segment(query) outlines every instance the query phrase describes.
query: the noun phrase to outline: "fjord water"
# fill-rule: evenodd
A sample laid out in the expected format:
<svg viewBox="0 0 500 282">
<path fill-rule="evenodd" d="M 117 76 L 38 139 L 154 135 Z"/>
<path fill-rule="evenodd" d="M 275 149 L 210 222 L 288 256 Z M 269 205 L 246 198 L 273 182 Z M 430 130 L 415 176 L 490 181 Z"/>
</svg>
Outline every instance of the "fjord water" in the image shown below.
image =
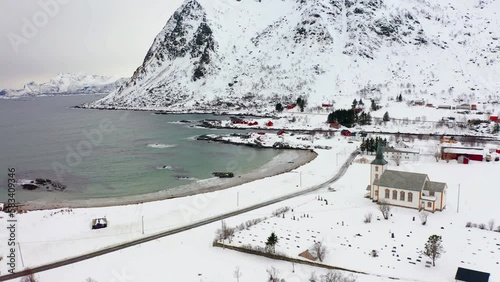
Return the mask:
<svg viewBox="0 0 500 282">
<path fill-rule="evenodd" d="M 207 118 L 220 118 L 209 115 L 156 115 L 151 112 L 141 111 L 110 111 L 75 109 L 70 107 L 94 100 L 102 96 L 80 96 L 42 97 L 19 100 L 0 100 L 0 202 L 7 200 L 7 180 L 8 168 L 16 168 L 16 178 L 28 179 L 47 178 L 58 181 L 68 186 L 65 192 L 31 191 L 17 189 L 16 196 L 18 202 L 29 200 L 48 201 L 118 197 L 155 192 L 187 184 L 197 180 L 211 178 L 214 171 L 233 171 L 243 173 L 259 167 L 280 153 L 276 150 L 262 150 L 246 147 L 212 143 L 194 140 L 194 136 L 211 133 L 230 133 L 226 130 L 213 130 L 193 127 L 189 124 L 178 122 L 182 120 L 199 120 Z"/>
</svg>

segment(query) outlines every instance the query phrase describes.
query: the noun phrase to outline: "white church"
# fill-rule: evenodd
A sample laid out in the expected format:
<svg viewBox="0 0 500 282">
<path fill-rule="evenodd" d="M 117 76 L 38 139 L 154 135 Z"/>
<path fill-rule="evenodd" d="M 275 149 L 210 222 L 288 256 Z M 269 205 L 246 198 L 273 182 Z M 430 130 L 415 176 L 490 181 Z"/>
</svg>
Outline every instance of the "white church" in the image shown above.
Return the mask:
<svg viewBox="0 0 500 282">
<path fill-rule="evenodd" d="M 411 208 L 433 212 L 443 210 L 446 206 L 446 199 L 447 187 L 446 183 L 430 181 L 428 175 L 426 174 L 398 171 L 387 169 L 387 162 L 384 158 L 383 148 L 379 145 L 377 148 L 376 158 L 371 163 L 371 168 L 370 183 L 367 188 L 369 191 L 369 198 L 377 202 L 384 200 L 391 205 Z"/>
</svg>

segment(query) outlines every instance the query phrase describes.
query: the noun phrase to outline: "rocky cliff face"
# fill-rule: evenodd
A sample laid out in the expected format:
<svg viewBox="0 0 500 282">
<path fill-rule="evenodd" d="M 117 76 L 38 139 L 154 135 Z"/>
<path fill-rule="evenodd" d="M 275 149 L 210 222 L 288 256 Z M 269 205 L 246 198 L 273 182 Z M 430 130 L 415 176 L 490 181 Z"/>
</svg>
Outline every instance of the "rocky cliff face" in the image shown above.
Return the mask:
<svg viewBox="0 0 500 282">
<path fill-rule="evenodd" d="M 468 1 L 464 3 L 446 3 L 435 0 L 402 1 L 398 0 L 291 0 L 276 1 L 234 0 L 187 0 L 172 16 L 155 39 L 142 64 L 122 87 L 103 99 L 88 106 L 97 108 L 118 107 L 178 110 L 258 110 L 272 108 L 277 101 L 286 103 L 302 97 L 308 100 L 308 106 L 315 106 L 325 102 L 351 100 L 353 96 L 372 97 L 403 94 L 419 98 L 446 99 L 464 97 L 500 95 L 495 78 L 500 76 L 499 15 L 500 1 Z"/>
</svg>

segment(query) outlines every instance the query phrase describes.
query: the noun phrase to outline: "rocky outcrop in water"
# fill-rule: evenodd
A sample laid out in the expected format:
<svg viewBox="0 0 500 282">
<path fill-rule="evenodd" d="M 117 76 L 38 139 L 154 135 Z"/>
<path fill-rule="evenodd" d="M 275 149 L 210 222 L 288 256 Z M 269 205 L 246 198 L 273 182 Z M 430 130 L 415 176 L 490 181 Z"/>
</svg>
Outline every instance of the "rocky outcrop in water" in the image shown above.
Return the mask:
<svg viewBox="0 0 500 282">
<path fill-rule="evenodd" d="M 37 179 L 27 182 L 29 183 L 24 183 L 20 185 L 22 189 L 27 190 L 40 190 L 52 192 L 53 191 L 64 191 L 67 187 L 67 186 L 56 181 L 54 181 L 50 179 L 37 178 Z"/>
</svg>

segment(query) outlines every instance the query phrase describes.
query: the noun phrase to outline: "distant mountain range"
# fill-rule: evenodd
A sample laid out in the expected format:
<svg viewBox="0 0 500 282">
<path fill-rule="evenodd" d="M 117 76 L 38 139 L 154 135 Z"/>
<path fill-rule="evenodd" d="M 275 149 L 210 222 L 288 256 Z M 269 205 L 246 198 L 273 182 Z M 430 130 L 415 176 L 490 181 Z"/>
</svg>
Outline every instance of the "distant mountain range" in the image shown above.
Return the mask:
<svg viewBox="0 0 500 282">
<path fill-rule="evenodd" d="M 23 89 L 5 89 L 0 91 L 0 97 L 11 98 L 45 95 L 61 95 L 84 94 L 108 94 L 114 91 L 122 84 L 126 81 L 124 78 L 119 78 L 104 76 L 75 73 L 62 73 L 51 79 L 47 82 L 39 84 L 35 82 L 30 82 L 24 85 Z"/>
<path fill-rule="evenodd" d="M 500 4 L 499 0 L 446 1 L 434 0 L 284 0 L 276 1 L 246 0 L 186 0 L 172 16 L 154 40 L 143 62 L 125 84 L 106 97 L 85 106 L 95 108 L 130 108 L 210 111 L 273 108 L 277 102 L 286 103 L 295 101 L 299 97 L 306 98 L 308 107 L 345 100 L 350 104 L 353 98 L 385 98 L 403 94 L 406 99 L 431 99 L 443 101 L 500 95 Z"/>
</svg>

